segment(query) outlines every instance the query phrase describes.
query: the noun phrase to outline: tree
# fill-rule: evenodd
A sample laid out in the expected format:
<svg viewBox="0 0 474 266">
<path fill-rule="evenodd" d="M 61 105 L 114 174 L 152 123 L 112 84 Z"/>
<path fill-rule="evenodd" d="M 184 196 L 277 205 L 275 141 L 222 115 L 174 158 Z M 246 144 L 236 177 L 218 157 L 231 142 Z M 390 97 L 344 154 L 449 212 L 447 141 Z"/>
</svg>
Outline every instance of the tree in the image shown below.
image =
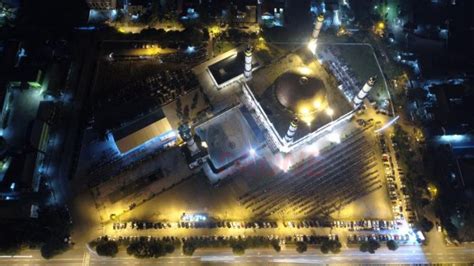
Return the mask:
<svg viewBox="0 0 474 266">
<path fill-rule="evenodd" d="M 0 254 L 10 255 L 14 255 L 21 251 L 22 241 L 22 240 L 19 236 L 18 232 L 14 230 L 3 230 L 2 228 L 2 231 L 0 235 Z M 10 225 L 5 225 L 1 224 L 2 227 L 10 229 L 10 226 Z M 13 225 L 11 225 L 11 227 L 13 227 Z"/>
<path fill-rule="evenodd" d="M 183 109 L 182 118 L 183 121 L 189 121 L 190 115 L 190 109 L 188 105 L 185 105 Z"/>
<path fill-rule="evenodd" d="M 166 255 L 166 251 L 164 245 L 160 242 L 150 242 L 152 243 L 148 243 L 149 254 L 151 258 L 152 257 L 157 258 Z"/>
<path fill-rule="evenodd" d="M 64 252 L 69 248 L 68 244 L 61 240 L 61 239 L 54 237 L 54 238 L 48 241 L 42 245 L 40 250 L 42 255 L 44 259 L 49 259 Z"/>
<path fill-rule="evenodd" d="M 232 251 L 234 255 L 244 255 L 245 253 L 245 245 L 243 243 L 239 242 L 238 242 L 232 245 Z"/>
<path fill-rule="evenodd" d="M 337 240 L 325 240 L 327 241 L 323 241 L 321 245 L 321 252 L 325 254 L 326 254 L 330 251 L 335 254 L 340 252 L 341 247 L 342 247 L 341 243 Z"/>
<path fill-rule="evenodd" d="M 320 249 L 323 254 L 327 254 L 329 251 L 329 250 L 328 246 L 324 245 L 321 245 Z"/>
<path fill-rule="evenodd" d="M 127 254 L 131 255 L 137 258 L 143 258 L 147 257 L 146 247 L 144 243 L 145 242 L 139 241 L 135 242 L 132 242 L 127 248 Z"/>
<path fill-rule="evenodd" d="M 137 258 L 157 258 L 166 255 L 166 251 L 163 243 L 160 241 L 147 242 L 143 241 L 138 241 L 130 244 L 127 248 L 127 254 L 132 255 Z"/>
<path fill-rule="evenodd" d="M 388 240 L 386 244 L 388 249 L 393 251 L 397 250 L 399 246 L 398 247 L 398 243 L 394 240 Z"/>
<path fill-rule="evenodd" d="M 372 20 L 371 18 L 372 18 L 373 13 L 369 11 L 373 10 L 373 6 L 371 1 L 363 0 L 352 0 L 349 2 L 354 15 L 355 20 L 361 25 L 361 26 L 365 28 L 369 27 Z"/>
<path fill-rule="evenodd" d="M 199 99 L 199 92 L 196 92 L 193 97 L 192 99 L 191 110 L 194 110 L 197 106 Z"/>
<path fill-rule="evenodd" d="M 361 243 L 359 249 L 360 251 L 365 253 L 366 252 L 369 250 L 369 247 L 367 242 L 365 241 Z"/>
<path fill-rule="evenodd" d="M 98 255 L 103 256 L 114 257 L 118 252 L 118 244 L 114 241 L 102 241 L 97 244 L 96 249 Z"/>
<path fill-rule="evenodd" d="M 299 242 L 296 243 L 296 251 L 299 253 L 303 253 L 307 251 L 307 244 L 304 242 L 299 241 Z"/>
<path fill-rule="evenodd" d="M 183 120 L 183 114 L 182 105 L 181 98 L 178 98 L 176 101 L 176 111 L 177 117 L 181 120 Z"/>
<path fill-rule="evenodd" d="M 165 243 L 164 249 L 166 253 L 170 254 L 174 252 L 175 251 L 175 247 L 172 244 L 168 243 L 166 245 Z"/>
<path fill-rule="evenodd" d="M 196 245 L 195 247 L 194 243 L 188 241 L 186 242 L 185 242 L 182 249 L 184 255 L 191 256 L 192 256 L 195 250 L 196 250 Z"/>
<path fill-rule="evenodd" d="M 374 254 L 377 249 L 380 248 L 380 244 L 378 241 L 371 239 L 370 240 L 362 242 L 360 246 L 360 251 L 364 252 L 368 252 L 372 254 Z"/>
<path fill-rule="evenodd" d="M 419 223 L 419 225 L 424 232 L 428 232 L 431 231 L 434 226 L 433 222 L 432 222 L 425 217 L 423 217 Z"/>
<path fill-rule="evenodd" d="M 281 251 L 281 247 L 278 242 L 279 241 L 272 241 L 271 244 L 273 248 L 276 252 L 280 252 Z"/>
</svg>

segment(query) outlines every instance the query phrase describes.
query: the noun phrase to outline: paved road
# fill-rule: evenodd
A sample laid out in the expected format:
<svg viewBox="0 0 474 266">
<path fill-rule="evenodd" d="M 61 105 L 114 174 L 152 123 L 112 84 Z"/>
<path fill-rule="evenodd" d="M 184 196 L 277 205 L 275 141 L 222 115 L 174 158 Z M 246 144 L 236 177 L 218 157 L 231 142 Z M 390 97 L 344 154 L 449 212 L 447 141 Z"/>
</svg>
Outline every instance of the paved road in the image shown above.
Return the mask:
<svg viewBox="0 0 474 266">
<path fill-rule="evenodd" d="M 195 255 L 191 257 L 183 256 L 177 253 L 159 259 L 141 260 L 127 256 L 123 251 L 115 258 L 106 258 L 98 257 L 93 254 L 83 253 L 82 249 L 76 249 L 56 258 L 47 261 L 42 259 L 37 252 L 29 252 L 21 257 L 10 258 L 4 257 L 0 257 L 0 265 L 207 265 L 212 264 L 219 265 L 224 263 L 228 264 L 245 265 L 267 264 L 284 265 L 319 264 L 325 263 L 336 264 L 390 264 L 413 263 L 470 263 L 474 262 L 474 253 L 472 247 L 445 247 L 443 251 L 435 252 L 423 251 L 421 247 L 415 246 L 406 246 L 400 248 L 394 252 L 381 247 L 375 254 L 362 253 L 356 248 L 345 249 L 339 254 L 330 254 L 324 255 L 318 250 L 310 249 L 305 253 L 299 254 L 292 249 L 276 253 L 272 250 L 248 250 L 244 256 L 233 256 L 230 250 L 221 250 L 213 249 L 196 251 Z"/>
</svg>

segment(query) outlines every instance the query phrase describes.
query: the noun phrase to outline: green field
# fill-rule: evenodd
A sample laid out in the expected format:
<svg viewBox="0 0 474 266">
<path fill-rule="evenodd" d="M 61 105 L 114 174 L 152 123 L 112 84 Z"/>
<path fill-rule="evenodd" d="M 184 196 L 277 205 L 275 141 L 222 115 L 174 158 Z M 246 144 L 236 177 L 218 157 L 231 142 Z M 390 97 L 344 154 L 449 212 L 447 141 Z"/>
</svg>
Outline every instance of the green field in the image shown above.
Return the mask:
<svg viewBox="0 0 474 266">
<path fill-rule="evenodd" d="M 376 59 L 371 47 L 367 45 L 337 45 L 337 49 L 334 50 L 338 52 L 334 54 L 336 55 L 349 65 L 350 68 L 355 74 L 362 84 L 366 82 L 371 76 L 377 75 L 378 79 L 373 89 L 372 90 L 371 95 L 378 103 L 389 98 L 385 85 L 383 81 L 383 75 L 380 71 L 377 65 Z"/>
</svg>

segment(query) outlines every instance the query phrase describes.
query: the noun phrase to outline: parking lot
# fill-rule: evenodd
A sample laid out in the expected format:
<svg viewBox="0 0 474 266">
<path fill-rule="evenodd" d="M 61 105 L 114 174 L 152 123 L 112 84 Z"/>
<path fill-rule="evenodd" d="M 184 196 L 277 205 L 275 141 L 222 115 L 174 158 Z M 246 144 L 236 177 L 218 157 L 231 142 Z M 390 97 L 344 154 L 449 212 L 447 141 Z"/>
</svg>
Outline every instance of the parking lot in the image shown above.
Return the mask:
<svg viewBox="0 0 474 266">
<path fill-rule="evenodd" d="M 402 220 L 406 220 L 412 227 L 416 220 L 416 215 L 413 210 L 413 207 L 410 200 L 405 183 L 404 172 L 398 165 L 396 158 L 396 150 L 390 136 L 386 134 L 379 136 L 380 144 L 382 148 L 385 171 L 388 183 L 389 192 L 395 218 Z"/>
</svg>

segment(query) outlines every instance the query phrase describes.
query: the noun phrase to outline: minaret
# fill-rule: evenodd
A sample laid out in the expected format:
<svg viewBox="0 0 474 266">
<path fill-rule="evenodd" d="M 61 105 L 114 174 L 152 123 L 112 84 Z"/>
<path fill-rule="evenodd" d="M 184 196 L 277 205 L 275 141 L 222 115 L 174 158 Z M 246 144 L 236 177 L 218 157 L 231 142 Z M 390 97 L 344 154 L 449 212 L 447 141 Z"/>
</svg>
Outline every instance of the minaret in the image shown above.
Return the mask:
<svg viewBox="0 0 474 266">
<path fill-rule="evenodd" d="M 179 126 L 178 130 L 181 137 L 186 143 L 187 147 L 192 155 L 194 155 L 198 153 L 200 151 L 199 148 L 195 142 L 190 129 L 188 125 L 183 124 Z"/>
<path fill-rule="evenodd" d="M 316 54 L 316 50 L 318 38 L 320 32 L 323 24 L 324 18 L 324 17 L 321 13 L 316 19 L 316 23 L 315 21 L 314 27 L 310 40 L 308 44 L 308 49 L 314 54 Z"/>
<path fill-rule="evenodd" d="M 314 28 L 312 34 L 312 39 L 313 39 L 317 42 L 318 37 L 322 27 L 324 19 L 324 17 L 321 13 L 316 19 L 316 23 L 315 21 Z"/>
<path fill-rule="evenodd" d="M 290 124 L 289 128 L 284 138 L 284 139 L 288 144 L 294 141 L 293 140 L 293 139 L 298 126 L 298 119 L 299 118 L 295 117 Z"/>
<path fill-rule="evenodd" d="M 258 0 L 257 3 L 257 21 L 259 25 L 262 25 L 262 5 L 263 0 Z"/>
<path fill-rule="evenodd" d="M 245 64 L 244 75 L 246 79 L 251 79 L 252 77 L 252 47 L 249 45 L 246 49 L 244 53 L 245 53 Z"/>
<path fill-rule="evenodd" d="M 354 105 L 359 106 L 363 101 L 363 100 L 367 95 L 374 85 L 376 80 L 376 76 L 372 77 L 370 77 L 368 81 L 365 83 L 363 87 L 359 92 L 354 98 L 353 101 Z"/>
</svg>

